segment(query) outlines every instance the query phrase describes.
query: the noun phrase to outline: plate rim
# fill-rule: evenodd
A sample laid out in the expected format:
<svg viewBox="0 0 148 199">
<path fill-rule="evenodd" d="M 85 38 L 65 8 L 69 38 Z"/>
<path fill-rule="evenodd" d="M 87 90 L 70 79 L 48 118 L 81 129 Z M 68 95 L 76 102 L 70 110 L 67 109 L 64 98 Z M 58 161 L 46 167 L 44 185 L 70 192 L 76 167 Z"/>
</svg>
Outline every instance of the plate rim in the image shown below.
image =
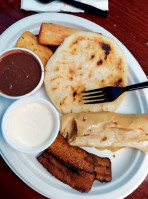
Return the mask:
<svg viewBox="0 0 148 199">
<path fill-rule="evenodd" d="M 11 29 L 12 28 L 16 25 L 31 18 L 33 22 L 34 19 L 33 18 L 35 18 L 42 15 L 44 16 L 51 15 L 58 15 L 62 17 L 66 15 L 68 18 L 68 16 L 74 18 L 78 20 L 84 21 L 88 23 L 92 24 L 97 27 L 104 31 L 112 37 L 117 41 L 118 41 L 118 45 L 120 43 L 122 50 L 125 49 L 123 50 L 127 51 L 134 60 L 138 66 L 140 71 L 140 76 L 142 76 L 142 79 L 147 80 L 147 78 L 138 62 L 137 61 L 126 47 L 114 36 L 108 31 L 99 25 L 95 23 L 81 17 L 75 16 L 70 14 L 60 13 L 38 13 L 40 14 L 35 14 L 24 18 L 18 21 L 13 24 L 8 28 L 0 35 L 0 39 L 8 33 Z M 47 197 L 46 195 L 31 184 L 28 182 L 23 178 L 21 176 L 12 166 L 5 156 L 2 152 L 1 148 L 0 146 L 0 151 L 3 158 L 8 165 L 19 178 L 36 191 L 43 195 Z M 147 174 L 143 176 L 144 177 L 140 179 L 142 180 L 140 181 L 127 193 L 118 198 L 124 197 L 128 195 L 132 192 L 139 186 L 146 176 Z M 147 162 L 148 162 L 148 156 L 145 155 L 144 157 L 144 161 Z M 147 92 L 143 90 L 145 97 L 147 96 L 148 98 L 148 93 L 145 93 Z M 148 105 L 148 101 L 146 99 L 146 101 Z M 54 198 L 53 197 L 53 196 L 47 196 L 50 197 Z M 147 171 L 148 173 L 148 168 Z M 49 20 L 50 22 L 50 19 Z M 90 197 L 91 199 L 91 196 Z"/>
</svg>

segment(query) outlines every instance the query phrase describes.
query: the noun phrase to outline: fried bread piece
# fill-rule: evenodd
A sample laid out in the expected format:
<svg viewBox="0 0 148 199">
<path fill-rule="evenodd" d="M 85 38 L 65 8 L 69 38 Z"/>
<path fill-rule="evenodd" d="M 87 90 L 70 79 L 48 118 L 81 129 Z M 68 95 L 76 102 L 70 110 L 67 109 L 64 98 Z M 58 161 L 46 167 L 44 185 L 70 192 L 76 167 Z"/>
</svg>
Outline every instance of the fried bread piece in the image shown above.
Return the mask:
<svg viewBox="0 0 148 199">
<path fill-rule="evenodd" d="M 95 171 L 96 175 L 95 179 L 100 181 L 103 182 L 110 182 L 112 180 L 111 171 L 111 162 L 109 158 L 103 158 L 93 154 L 91 154 L 92 156 L 96 158 L 97 162 L 97 165 L 95 167 Z"/>
<path fill-rule="evenodd" d="M 71 170 L 67 168 L 61 164 L 59 162 L 57 159 L 48 153 L 44 152 L 41 156 L 38 157 L 38 161 L 54 176 L 64 183 L 81 192 L 86 192 L 90 191 L 90 190 L 95 179 L 95 174 L 93 173 L 89 173 L 84 171 L 78 170 L 80 169 L 72 170 Z"/>
<path fill-rule="evenodd" d="M 89 172 L 93 172 L 97 163 L 96 159 L 87 152 L 84 150 L 78 147 L 72 146 L 69 145 L 65 138 L 59 134 L 53 144 L 49 147 L 48 147 L 46 151 L 50 153 L 54 156 L 55 156 L 62 161 L 66 163 L 65 164 L 70 166 L 71 167 L 75 167 Z"/>
<path fill-rule="evenodd" d="M 40 30 L 39 37 L 39 42 L 40 44 L 49 45 L 58 46 L 63 42 L 65 38 L 72 34 L 72 33 L 80 31 L 80 30 L 75 29 L 63 26 L 57 24 L 47 23 L 42 23 Z"/>
<path fill-rule="evenodd" d="M 44 67 L 45 67 L 46 64 L 49 59 L 53 53 L 52 52 L 49 48 L 43 45 L 39 44 L 38 39 L 34 34 L 28 31 L 27 31 L 23 33 L 17 41 L 16 46 L 16 47 L 25 48 L 32 51 L 33 52 L 40 58 L 42 62 Z"/>
</svg>

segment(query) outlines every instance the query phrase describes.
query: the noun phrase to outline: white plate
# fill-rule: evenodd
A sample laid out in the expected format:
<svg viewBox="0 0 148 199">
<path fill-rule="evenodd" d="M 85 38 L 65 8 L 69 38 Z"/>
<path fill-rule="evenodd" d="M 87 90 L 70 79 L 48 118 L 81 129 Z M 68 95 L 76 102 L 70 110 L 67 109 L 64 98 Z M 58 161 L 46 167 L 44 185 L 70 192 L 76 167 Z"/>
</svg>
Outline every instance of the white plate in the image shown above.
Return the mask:
<svg viewBox="0 0 148 199">
<path fill-rule="evenodd" d="M 111 159 L 112 165 L 112 181 L 109 183 L 102 183 L 95 181 L 90 192 L 88 193 L 79 193 L 53 177 L 40 165 L 36 159 L 36 155 L 28 155 L 16 151 L 6 144 L 1 134 L 0 135 L 0 148 L 2 156 L 9 166 L 21 179 L 33 189 L 47 197 L 59 199 L 63 198 L 72 199 L 78 199 L 76 198 L 87 199 L 112 199 L 122 198 L 128 195 L 139 186 L 146 176 L 148 171 L 148 156 L 138 150 L 132 149 L 123 149 L 115 153 L 106 150 L 104 151 L 99 151 L 93 148 L 89 149 L 85 148 L 89 151 L 103 157 L 107 156 Z M 126 56 L 129 67 L 128 75 L 129 73 L 129 79 L 131 84 L 139 82 L 146 81 L 147 79 L 139 64 L 127 49 L 112 35 L 100 26 L 82 18 L 70 15 L 53 13 L 45 13 L 31 16 L 23 19 L 14 24 L 3 33 L 0 38 L 0 52 L 10 48 L 15 47 L 16 42 L 19 37 L 24 31 L 28 30 L 36 34 L 38 34 L 40 28 L 40 24 L 43 22 L 55 23 L 79 29 L 84 29 L 101 33 L 107 36 L 114 38 L 119 45 L 123 50 Z M 148 112 L 148 89 L 144 89 L 139 91 L 129 92 L 117 111 L 120 113 L 141 113 Z M 0 120 L 4 112 L 12 102 L 12 100 L 8 100 L 0 97 Z M 43 86 L 37 95 L 37 96 L 48 99 L 46 95 Z"/>
</svg>

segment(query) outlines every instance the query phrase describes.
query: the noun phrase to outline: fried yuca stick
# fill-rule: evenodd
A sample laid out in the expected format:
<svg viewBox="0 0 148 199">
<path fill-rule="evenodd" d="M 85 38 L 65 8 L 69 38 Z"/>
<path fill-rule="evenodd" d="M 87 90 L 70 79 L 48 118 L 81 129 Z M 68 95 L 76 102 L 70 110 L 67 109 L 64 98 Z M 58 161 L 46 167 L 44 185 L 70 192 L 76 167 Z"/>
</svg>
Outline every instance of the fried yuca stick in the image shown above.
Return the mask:
<svg viewBox="0 0 148 199">
<path fill-rule="evenodd" d="M 27 31 L 23 33 L 17 41 L 16 46 L 16 47 L 25 48 L 32 51 L 33 52 L 40 58 L 42 62 L 44 67 L 45 67 L 46 64 L 49 59 L 52 55 L 53 54 L 51 50 L 46 46 L 39 44 L 38 39 L 34 34 L 28 31 Z"/>
<path fill-rule="evenodd" d="M 80 31 L 80 30 L 67 27 L 55 24 L 49 23 L 42 23 L 40 30 L 39 37 L 39 42 L 40 44 L 49 45 L 58 46 L 63 42 L 65 38 L 72 34 L 72 33 Z"/>
</svg>

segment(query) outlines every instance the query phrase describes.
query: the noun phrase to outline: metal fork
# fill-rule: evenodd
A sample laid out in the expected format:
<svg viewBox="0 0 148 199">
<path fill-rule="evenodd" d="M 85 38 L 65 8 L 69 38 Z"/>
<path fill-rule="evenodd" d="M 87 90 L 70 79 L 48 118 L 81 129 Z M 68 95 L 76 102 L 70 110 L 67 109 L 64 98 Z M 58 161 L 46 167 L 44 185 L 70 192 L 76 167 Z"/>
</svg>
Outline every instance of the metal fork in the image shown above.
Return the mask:
<svg viewBox="0 0 148 199">
<path fill-rule="evenodd" d="M 124 87 L 118 87 L 110 86 L 102 88 L 91 90 L 81 92 L 83 93 L 87 93 L 87 94 L 82 96 L 85 103 L 83 104 L 93 104 L 102 103 L 111 102 L 115 100 L 123 93 L 127 91 L 131 91 L 146 88 L 148 88 L 148 81 L 146 82 L 140 83 Z"/>
</svg>

